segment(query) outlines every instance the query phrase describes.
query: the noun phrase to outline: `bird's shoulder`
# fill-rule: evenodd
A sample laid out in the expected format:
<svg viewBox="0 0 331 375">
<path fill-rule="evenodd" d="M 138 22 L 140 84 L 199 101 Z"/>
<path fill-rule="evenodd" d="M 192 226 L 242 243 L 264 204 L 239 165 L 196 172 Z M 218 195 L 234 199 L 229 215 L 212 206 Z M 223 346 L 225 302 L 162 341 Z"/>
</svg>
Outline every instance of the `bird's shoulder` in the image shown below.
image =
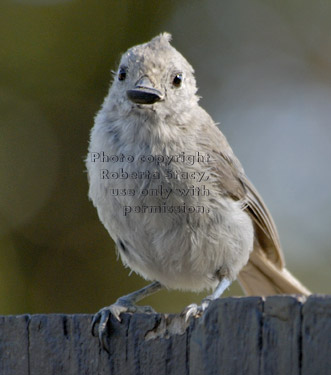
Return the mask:
<svg viewBox="0 0 331 375">
<path fill-rule="evenodd" d="M 246 191 L 243 181 L 245 174 L 240 162 L 236 157 L 226 138 L 217 125 L 212 119 L 207 112 L 200 107 L 198 118 L 200 119 L 199 124 L 199 129 L 196 142 L 197 146 L 197 151 L 208 153 L 210 156 L 208 167 L 210 172 L 215 178 L 222 193 L 231 197 L 236 200 L 245 199 Z"/>
</svg>

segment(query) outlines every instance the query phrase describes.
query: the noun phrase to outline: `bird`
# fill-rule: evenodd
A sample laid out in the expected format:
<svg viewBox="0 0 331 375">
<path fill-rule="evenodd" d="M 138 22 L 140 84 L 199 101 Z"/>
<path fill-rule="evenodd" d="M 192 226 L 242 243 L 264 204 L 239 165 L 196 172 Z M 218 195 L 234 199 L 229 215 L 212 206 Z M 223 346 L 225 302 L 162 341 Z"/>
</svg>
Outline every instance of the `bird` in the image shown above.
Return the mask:
<svg viewBox="0 0 331 375">
<path fill-rule="evenodd" d="M 300 294 L 308 296 L 311 292 L 286 269 L 277 229 L 270 213 L 261 197 L 246 175 L 242 166 L 220 129 L 208 113 L 200 106 L 194 70 L 188 61 L 171 44 L 171 34 L 162 32 L 148 42 L 130 48 L 122 56 L 118 69 L 114 72 L 109 91 L 95 119 L 91 134 L 86 162 L 89 184 L 89 197 L 96 208 L 100 219 L 114 241 L 119 255 L 124 265 L 152 283 L 119 299 L 111 305 L 103 308 L 93 317 L 92 331 L 98 323 L 98 334 L 100 341 L 104 342 L 108 322 L 111 315 L 121 322 L 121 313 L 154 312 L 151 307 L 136 305 L 138 301 L 163 288 L 199 292 L 207 289 L 213 292 L 198 304 L 189 304 L 182 313 L 186 320 L 201 316 L 212 300 L 219 298 L 234 280 L 238 280 L 246 295 Z"/>
</svg>

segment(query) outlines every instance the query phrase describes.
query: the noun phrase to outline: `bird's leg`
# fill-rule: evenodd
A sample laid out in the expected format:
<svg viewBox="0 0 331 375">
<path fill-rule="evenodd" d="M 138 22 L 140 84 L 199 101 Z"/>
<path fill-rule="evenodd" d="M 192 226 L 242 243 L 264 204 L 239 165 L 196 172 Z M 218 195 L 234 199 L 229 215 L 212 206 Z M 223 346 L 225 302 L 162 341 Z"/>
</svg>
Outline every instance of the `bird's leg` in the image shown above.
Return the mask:
<svg viewBox="0 0 331 375">
<path fill-rule="evenodd" d="M 107 324 L 111 314 L 119 321 L 121 321 L 120 314 L 124 312 L 128 312 L 133 313 L 137 312 L 146 313 L 154 313 L 155 311 L 149 306 L 136 306 L 135 303 L 148 296 L 160 290 L 163 286 L 158 282 L 154 282 L 141 289 L 124 296 L 120 297 L 115 303 L 109 306 L 103 308 L 96 313 L 93 319 L 92 324 L 92 334 L 94 334 L 94 328 L 99 320 L 98 333 L 99 339 L 104 348 L 107 348 L 104 341 L 106 330 Z"/>
<path fill-rule="evenodd" d="M 203 299 L 201 305 L 193 304 L 191 304 L 184 309 L 181 315 L 184 316 L 186 321 L 192 316 L 198 317 L 202 315 L 202 313 L 206 310 L 210 303 L 212 301 L 220 297 L 227 288 L 231 285 L 231 281 L 227 278 L 224 277 L 219 283 L 218 285 L 212 294 Z"/>
</svg>

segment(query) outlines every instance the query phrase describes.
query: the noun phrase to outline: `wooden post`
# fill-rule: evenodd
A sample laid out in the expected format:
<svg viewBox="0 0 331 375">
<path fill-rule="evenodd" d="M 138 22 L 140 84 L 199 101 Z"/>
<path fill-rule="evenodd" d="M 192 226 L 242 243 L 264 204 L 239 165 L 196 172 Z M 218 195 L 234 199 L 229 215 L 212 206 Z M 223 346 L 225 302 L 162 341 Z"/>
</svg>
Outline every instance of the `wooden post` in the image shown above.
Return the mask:
<svg viewBox="0 0 331 375">
<path fill-rule="evenodd" d="M 203 316 L 198 319 L 191 319 L 188 324 L 176 314 L 168 316 L 139 314 L 134 315 L 124 314 L 121 324 L 112 318 L 109 328 L 109 353 L 101 348 L 97 338 L 90 333 L 91 315 L 62 315 L 58 314 L 42 315 L 0 316 L 0 375 L 103 375 L 107 374 L 122 375 L 140 374 L 159 375 L 171 374 L 176 375 L 243 375 L 247 374 L 258 375 L 326 375 L 331 374 L 331 296 L 322 296 L 314 295 L 305 300 L 291 296 L 275 296 L 264 299 L 259 297 L 223 298 L 213 302 Z"/>
</svg>

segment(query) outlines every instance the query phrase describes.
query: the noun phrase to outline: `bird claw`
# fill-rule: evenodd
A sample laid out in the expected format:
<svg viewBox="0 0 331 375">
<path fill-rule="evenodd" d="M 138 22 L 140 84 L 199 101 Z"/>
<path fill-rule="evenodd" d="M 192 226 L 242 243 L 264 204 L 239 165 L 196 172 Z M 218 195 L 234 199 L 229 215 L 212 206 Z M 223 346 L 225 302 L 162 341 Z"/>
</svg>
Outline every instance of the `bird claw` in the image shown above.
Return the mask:
<svg viewBox="0 0 331 375">
<path fill-rule="evenodd" d="M 118 309 L 117 310 L 118 306 L 114 309 L 114 305 L 110 305 L 112 306 L 105 307 L 100 310 L 94 315 L 91 326 L 91 330 L 93 335 L 96 336 L 95 331 L 95 327 L 98 322 L 99 322 L 98 328 L 97 329 L 99 341 L 103 349 L 105 349 L 108 353 L 109 351 L 109 347 L 106 339 L 107 335 L 106 336 L 107 330 L 107 325 L 111 315 L 112 313 L 116 319 L 120 321 L 119 315 L 120 313 Z"/>
<path fill-rule="evenodd" d="M 181 314 L 181 316 L 185 316 L 185 322 L 186 322 L 192 317 L 198 318 L 201 317 L 204 312 L 208 307 L 211 301 L 210 299 L 204 299 L 201 304 L 202 305 L 198 305 L 194 303 L 189 305 L 185 308 Z"/>
<path fill-rule="evenodd" d="M 121 322 L 121 314 L 126 312 L 133 313 L 155 313 L 155 311 L 152 307 L 148 306 L 137 306 L 133 304 L 129 301 L 120 298 L 113 304 L 109 306 L 103 308 L 96 313 L 93 318 L 91 325 L 91 330 L 93 335 L 96 336 L 95 331 L 95 325 L 99 322 L 98 328 L 97 330 L 100 344 L 105 350 L 109 352 L 109 348 L 106 340 L 107 336 L 107 325 L 110 319 L 111 315 L 113 315 L 115 319 Z"/>
<path fill-rule="evenodd" d="M 181 316 L 185 316 L 185 322 L 187 322 L 190 318 L 191 317 L 196 317 L 196 318 L 200 316 L 200 306 L 199 306 L 196 304 L 190 304 L 185 308 L 181 314 Z"/>
</svg>

